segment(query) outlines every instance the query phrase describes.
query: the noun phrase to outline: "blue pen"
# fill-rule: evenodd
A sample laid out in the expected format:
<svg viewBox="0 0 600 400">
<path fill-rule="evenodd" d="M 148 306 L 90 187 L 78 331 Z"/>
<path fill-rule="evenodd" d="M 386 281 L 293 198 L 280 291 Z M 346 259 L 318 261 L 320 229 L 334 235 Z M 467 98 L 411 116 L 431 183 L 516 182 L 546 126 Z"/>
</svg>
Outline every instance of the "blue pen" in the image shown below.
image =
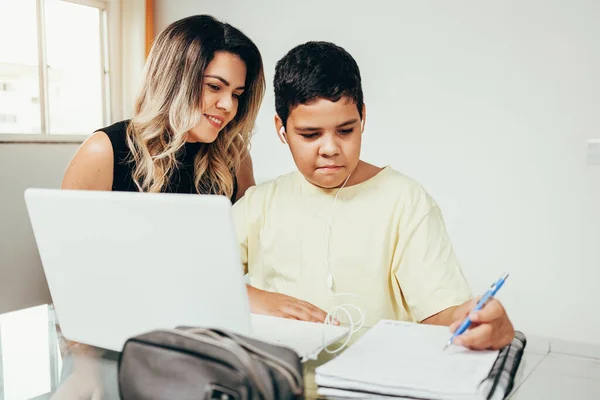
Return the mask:
<svg viewBox="0 0 600 400">
<path fill-rule="evenodd" d="M 491 286 L 479 301 L 476 305 L 472 312 L 481 310 L 482 308 L 489 299 L 496 294 L 496 293 L 502 286 L 510 274 L 506 273 L 496 282 L 491 285 Z M 448 341 L 444 347 L 444 352 L 453 341 L 456 337 L 464 333 L 468 329 L 471 324 L 471 320 L 468 315 L 462 323 L 456 330 L 452 336 Z"/>
</svg>

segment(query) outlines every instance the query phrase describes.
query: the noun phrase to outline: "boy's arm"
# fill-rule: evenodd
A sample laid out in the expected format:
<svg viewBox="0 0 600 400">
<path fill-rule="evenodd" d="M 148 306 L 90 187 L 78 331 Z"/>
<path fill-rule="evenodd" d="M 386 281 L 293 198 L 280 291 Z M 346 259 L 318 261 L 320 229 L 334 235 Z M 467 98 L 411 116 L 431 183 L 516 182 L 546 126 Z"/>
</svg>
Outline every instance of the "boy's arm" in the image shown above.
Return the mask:
<svg viewBox="0 0 600 400">
<path fill-rule="evenodd" d="M 316 322 L 324 322 L 327 313 L 308 302 L 286 295 L 267 291 L 256 288 L 248 284 L 247 287 L 251 311 L 253 313 L 262 314 L 280 317 Z M 261 225 L 249 217 L 250 205 L 254 191 L 254 187 L 248 190 L 247 194 L 234 204 L 232 208 L 232 216 L 234 225 L 240 248 L 240 256 L 244 274 L 249 273 L 252 269 L 249 263 L 251 263 L 251 257 L 249 257 L 249 237 L 257 235 Z"/>
<path fill-rule="evenodd" d="M 421 322 L 425 324 L 437 325 L 446 326 L 450 326 L 454 321 L 453 313 L 457 310 L 459 306 L 453 306 L 444 310 L 425 319 Z"/>
<path fill-rule="evenodd" d="M 261 290 L 250 285 L 247 286 L 250 303 L 251 312 L 259 314 L 269 315 L 283 318 L 287 318 L 313 322 L 324 322 L 327 313 L 314 305 L 305 301 L 283 294 Z M 334 321 L 335 326 L 339 324 L 337 321 Z"/>
<path fill-rule="evenodd" d="M 410 216 L 411 220 L 405 219 L 400 226 L 400 231 L 404 233 L 397 241 L 393 268 L 407 306 L 415 319 L 420 322 L 436 322 L 442 325 L 448 325 L 453 321 L 449 321 L 448 316 L 451 312 L 450 308 L 458 306 L 471 299 L 471 291 L 463 275 L 457 258 L 445 228 L 441 213 L 439 209 L 431 199 L 427 198 L 421 200 Z"/>
<path fill-rule="evenodd" d="M 398 243 L 397 250 L 401 254 L 395 273 L 407 304 L 417 320 L 423 323 L 450 326 L 453 332 L 474 307 L 477 299 L 471 299 L 471 293 L 462 273 L 452 245 L 445 228 L 441 212 L 437 206 L 433 206 L 428 213 L 417 222 L 404 243 Z M 514 336 L 513 326 L 500 302 L 493 299 L 480 311 L 471 316 L 473 324 L 469 330 L 458 338 L 456 343 L 475 349 L 500 348 L 509 343 Z"/>
<path fill-rule="evenodd" d="M 454 332 L 469 314 L 472 324 L 469 330 L 455 339 L 453 343 L 475 349 L 500 349 L 509 344 L 515 334 L 513 325 L 510 321 L 504 308 L 500 302 L 496 299 L 492 298 L 481 311 L 472 314 L 471 311 L 475 306 L 478 299 L 474 299 L 464 303 L 460 306 L 451 307 L 423 321 L 423 323 L 438 325 L 450 325 L 451 332 Z"/>
</svg>

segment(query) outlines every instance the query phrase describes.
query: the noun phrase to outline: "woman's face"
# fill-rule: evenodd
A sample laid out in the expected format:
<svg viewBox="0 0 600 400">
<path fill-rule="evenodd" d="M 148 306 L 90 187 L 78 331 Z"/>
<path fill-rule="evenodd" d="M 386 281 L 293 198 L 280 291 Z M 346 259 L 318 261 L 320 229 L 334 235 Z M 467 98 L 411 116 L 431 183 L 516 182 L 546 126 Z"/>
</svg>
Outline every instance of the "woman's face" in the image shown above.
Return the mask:
<svg viewBox="0 0 600 400">
<path fill-rule="evenodd" d="M 239 98 L 245 90 L 246 72 L 246 64 L 236 55 L 222 51 L 216 53 L 204 72 L 202 94 L 202 118 L 189 132 L 187 142 L 197 142 L 210 143 L 217 139 L 219 133 L 237 114 Z"/>
</svg>

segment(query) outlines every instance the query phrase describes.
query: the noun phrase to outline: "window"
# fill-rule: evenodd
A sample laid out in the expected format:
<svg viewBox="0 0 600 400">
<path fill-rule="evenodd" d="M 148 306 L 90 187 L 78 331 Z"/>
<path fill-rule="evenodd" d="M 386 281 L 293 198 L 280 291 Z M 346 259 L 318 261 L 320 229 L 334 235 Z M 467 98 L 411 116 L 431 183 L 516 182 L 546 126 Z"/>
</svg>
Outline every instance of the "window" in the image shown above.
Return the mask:
<svg viewBox="0 0 600 400">
<path fill-rule="evenodd" d="M 0 134 L 36 134 L 53 135 L 86 134 L 102 126 L 110 120 L 107 32 L 107 1 L 95 0 L 0 0 L 0 7 L 0 70 Z"/>
</svg>

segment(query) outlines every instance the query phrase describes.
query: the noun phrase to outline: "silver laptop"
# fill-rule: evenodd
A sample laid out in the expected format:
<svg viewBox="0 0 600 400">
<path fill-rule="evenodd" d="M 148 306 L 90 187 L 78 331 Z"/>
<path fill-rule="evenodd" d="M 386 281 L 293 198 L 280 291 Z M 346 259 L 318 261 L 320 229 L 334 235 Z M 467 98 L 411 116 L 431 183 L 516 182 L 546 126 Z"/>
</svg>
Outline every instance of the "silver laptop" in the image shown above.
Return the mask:
<svg viewBox="0 0 600 400">
<path fill-rule="evenodd" d="M 25 193 L 26 205 L 55 309 L 63 334 L 67 339 L 120 352 L 127 338 L 155 329 L 176 327 L 182 325 L 220 328 L 292 347 L 303 358 L 318 353 L 319 349 L 340 339 L 348 332 L 347 328 L 269 317 L 251 315 L 237 241 L 231 218 L 231 203 L 226 197 L 209 195 L 161 194 L 43 189 L 27 189 Z"/>
</svg>

